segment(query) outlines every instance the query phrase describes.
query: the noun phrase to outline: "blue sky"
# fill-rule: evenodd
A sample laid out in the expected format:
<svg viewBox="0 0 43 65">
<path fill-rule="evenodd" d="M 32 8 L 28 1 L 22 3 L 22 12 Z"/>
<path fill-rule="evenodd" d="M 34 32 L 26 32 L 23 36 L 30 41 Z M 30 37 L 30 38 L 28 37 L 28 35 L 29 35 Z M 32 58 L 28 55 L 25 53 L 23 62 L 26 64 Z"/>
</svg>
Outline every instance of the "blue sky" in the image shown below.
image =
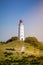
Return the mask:
<svg viewBox="0 0 43 65">
<path fill-rule="evenodd" d="M 25 37 L 28 36 L 33 36 L 37 37 L 39 41 L 43 41 L 43 0 L 0 0 L 0 41 L 5 41 L 12 37 L 13 36 L 17 36 L 18 34 L 18 28 L 19 20 L 22 19 L 24 23 L 25 33 Z"/>
</svg>

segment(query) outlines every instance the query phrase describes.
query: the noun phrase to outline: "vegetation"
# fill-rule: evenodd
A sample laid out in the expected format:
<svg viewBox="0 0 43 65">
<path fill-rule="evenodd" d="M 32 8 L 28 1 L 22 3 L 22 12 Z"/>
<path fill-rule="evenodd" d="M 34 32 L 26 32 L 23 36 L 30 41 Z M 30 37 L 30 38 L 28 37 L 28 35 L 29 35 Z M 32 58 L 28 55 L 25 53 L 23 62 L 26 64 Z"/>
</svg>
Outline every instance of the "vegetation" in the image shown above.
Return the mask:
<svg viewBox="0 0 43 65">
<path fill-rule="evenodd" d="M 16 37 L 13 37 L 10 39 L 6 41 L 6 43 L 11 42 L 19 39 L 17 38 L 19 37 L 14 36 Z"/>
<path fill-rule="evenodd" d="M 4 42 L 4 43 L 3 42 L 0 42 L 0 65 L 43 65 L 43 43 L 39 42 L 35 37 L 28 37 L 25 39 L 25 41 L 21 41 L 17 37 L 13 37 L 6 42 Z M 21 51 L 23 46 L 26 48 L 24 50 L 22 53 Z M 11 40 L 13 40 L 11 41 Z M 2 44 L 3 43 L 3 44 Z"/>
<path fill-rule="evenodd" d="M 40 49 L 41 50 L 43 50 L 43 43 L 39 42 L 36 37 L 26 37 L 25 40 L 25 42 L 30 44 Z"/>
<path fill-rule="evenodd" d="M 15 59 L 12 57 L 10 57 L 10 59 L 1 60 L 0 63 L 0 65 L 43 65 L 43 58 L 42 60 L 43 56 L 42 58 L 40 57 L 30 56 L 26 56 L 28 57 L 24 57 L 21 59 L 15 58 Z"/>
</svg>

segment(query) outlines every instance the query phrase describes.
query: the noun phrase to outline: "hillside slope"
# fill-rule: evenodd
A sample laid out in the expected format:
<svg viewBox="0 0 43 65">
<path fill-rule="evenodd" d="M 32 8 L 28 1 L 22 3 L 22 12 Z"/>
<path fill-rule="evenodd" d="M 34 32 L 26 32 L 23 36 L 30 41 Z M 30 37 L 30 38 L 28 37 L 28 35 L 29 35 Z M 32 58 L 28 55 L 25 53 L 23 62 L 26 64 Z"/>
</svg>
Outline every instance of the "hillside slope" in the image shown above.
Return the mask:
<svg viewBox="0 0 43 65">
<path fill-rule="evenodd" d="M 22 41 L 18 40 L 16 41 L 14 41 L 7 43 L 4 44 L 0 43 L 0 65 L 43 65 L 43 50 L 41 50 L 37 47 L 34 46 L 29 43 L 26 43 Z"/>
<path fill-rule="evenodd" d="M 13 55 L 17 52 L 22 53 L 20 52 L 24 52 L 24 55 L 32 55 L 39 56 L 43 54 L 42 51 L 39 51 L 41 50 L 33 46 L 28 43 L 26 43 L 22 41 L 14 41 L 10 42 L 6 44 L 0 44 L 0 58 L 6 57 L 4 55 L 5 52 L 9 52 L 13 53 Z M 24 46 L 24 50 L 22 50 L 23 48 Z M 41 53 L 41 54 L 40 55 L 40 53 Z"/>
</svg>

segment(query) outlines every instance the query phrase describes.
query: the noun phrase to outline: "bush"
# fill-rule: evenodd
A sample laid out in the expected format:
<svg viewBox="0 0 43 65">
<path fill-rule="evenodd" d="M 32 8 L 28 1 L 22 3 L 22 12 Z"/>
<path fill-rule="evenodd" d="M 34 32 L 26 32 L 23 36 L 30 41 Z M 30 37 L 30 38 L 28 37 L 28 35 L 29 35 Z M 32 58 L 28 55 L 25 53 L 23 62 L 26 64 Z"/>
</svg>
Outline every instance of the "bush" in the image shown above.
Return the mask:
<svg viewBox="0 0 43 65">
<path fill-rule="evenodd" d="M 13 53 L 9 52 L 4 52 L 6 58 L 7 57 L 13 55 Z"/>
<path fill-rule="evenodd" d="M 29 43 L 35 46 L 37 46 L 38 40 L 37 41 L 36 37 L 26 37 L 25 40 L 25 42 Z"/>
<path fill-rule="evenodd" d="M 14 48 L 6 48 L 6 50 L 16 51 L 15 50 Z"/>
<path fill-rule="evenodd" d="M 14 36 L 16 37 L 13 37 L 10 39 L 6 41 L 6 43 L 11 42 L 19 39 L 17 38 L 19 37 Z"/>
</svg>

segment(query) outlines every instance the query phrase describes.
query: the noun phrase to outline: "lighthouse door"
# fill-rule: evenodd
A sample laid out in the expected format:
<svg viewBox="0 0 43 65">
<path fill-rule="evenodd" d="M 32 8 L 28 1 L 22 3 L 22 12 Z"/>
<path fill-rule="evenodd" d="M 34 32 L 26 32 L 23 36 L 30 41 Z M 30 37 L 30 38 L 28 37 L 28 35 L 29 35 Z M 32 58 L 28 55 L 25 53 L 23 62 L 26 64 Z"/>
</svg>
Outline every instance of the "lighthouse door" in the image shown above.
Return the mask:
<svg viewBox="0 0 43 65">
<path fill-rule="evenodd" d="M 23 40 L 23 38 L 20 39 Z"/>
</svg>

